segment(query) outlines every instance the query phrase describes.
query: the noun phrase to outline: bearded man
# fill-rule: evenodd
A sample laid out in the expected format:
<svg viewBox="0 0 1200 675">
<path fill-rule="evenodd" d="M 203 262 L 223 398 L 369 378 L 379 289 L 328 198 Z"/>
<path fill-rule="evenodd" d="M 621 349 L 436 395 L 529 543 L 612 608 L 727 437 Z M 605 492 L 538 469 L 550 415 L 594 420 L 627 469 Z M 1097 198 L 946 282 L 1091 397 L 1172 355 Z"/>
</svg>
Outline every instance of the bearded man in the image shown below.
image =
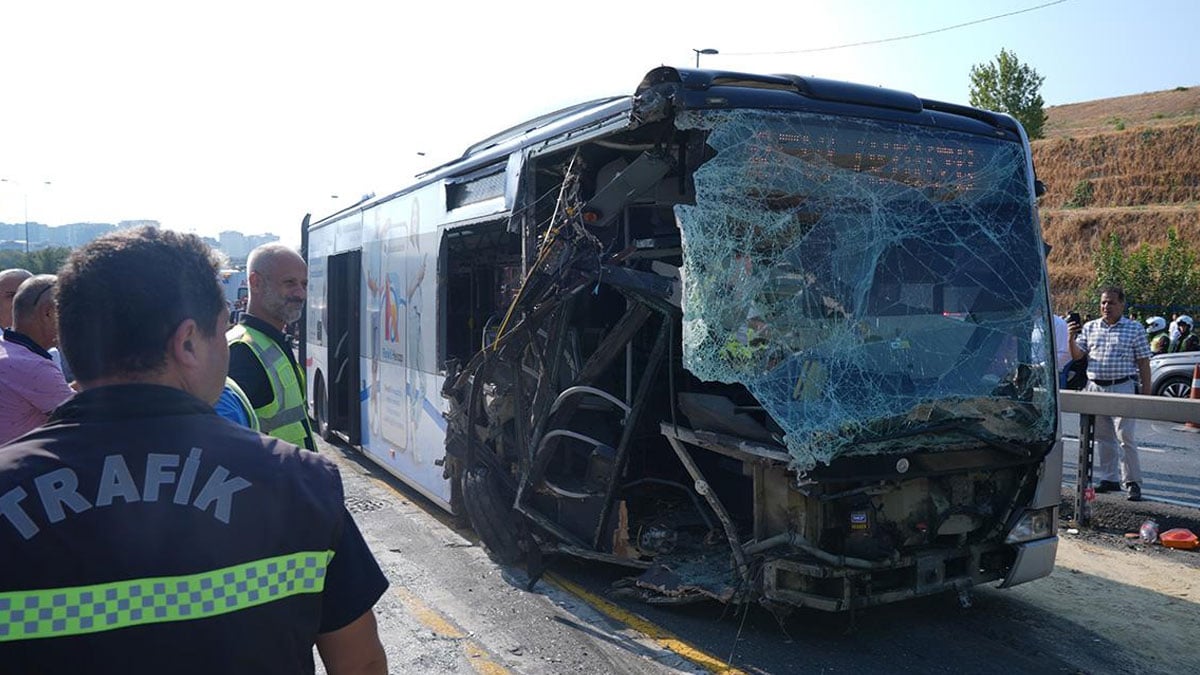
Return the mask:
<svg viewBox="0 0 1200 675">
<path fill-rule="evenodd" d="M 251 252 L 247 262 L 249 294 L 247 307 L 238 324 L 226 333 L 230 355 L 229 375 L 245 392 L 259 419 L 261 432 L 313 451 L 317 450 L 308 416 L 304 374 L 296 361 L 290 337 L 286 333 L 287 326 L 299 319 L 306 302 L 307 292 L 307 266 L 299 254 L 282 244 L 274 243 L 258 247 Z"/>
</svg>

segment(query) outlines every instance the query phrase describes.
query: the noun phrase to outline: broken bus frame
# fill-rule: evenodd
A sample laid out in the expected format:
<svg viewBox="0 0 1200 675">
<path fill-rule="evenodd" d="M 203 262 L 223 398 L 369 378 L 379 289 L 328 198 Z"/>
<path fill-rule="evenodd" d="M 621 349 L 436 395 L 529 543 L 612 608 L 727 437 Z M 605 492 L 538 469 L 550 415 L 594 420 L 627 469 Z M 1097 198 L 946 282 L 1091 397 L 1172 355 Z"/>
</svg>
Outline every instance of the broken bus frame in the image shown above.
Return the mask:
<svg viewBox="0 0 1200 675">
<path fill-rule="evenodd" d="M 651 602 L 679 603 L 705 599 L 846 610 L 995 581 L 1007 587 L 1049 574 L 1056 553 L 1061 453 L 1049 343 L 1049 304 L 1028 141 L 1018 123 L 1004 116 L 879 88 L 809 78 L 662 68 L 649 72 L 633 95 L 591 101 L 545 115 L 483 140 L 398 192 L 364 201 L 303 228 L 310 275 L 304 349 L 312 414 L 323 436 L 340 436 L 441 507 L 467 517 L 492 555 L 505 563 L 562 554 L 623 565 L 639 572 L 624 590 Z"/>
</svg>

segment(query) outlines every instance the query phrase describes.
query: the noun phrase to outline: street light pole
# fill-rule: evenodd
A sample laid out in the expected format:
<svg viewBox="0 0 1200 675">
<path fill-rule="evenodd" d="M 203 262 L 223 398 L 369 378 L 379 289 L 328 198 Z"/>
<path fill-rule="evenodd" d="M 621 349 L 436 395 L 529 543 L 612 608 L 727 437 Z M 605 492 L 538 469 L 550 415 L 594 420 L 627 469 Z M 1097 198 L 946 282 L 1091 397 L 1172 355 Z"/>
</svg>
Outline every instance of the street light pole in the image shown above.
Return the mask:
<svg viewBox="0 0 1200 675">
<path fill-rule="evenodd" d="M 0 182 L 5 182 L 15 184 L 21 189 L 23 198 L 24 239 L 25 251 L 27 257 L 30 251 L 28 207 L 28 191 L 20 181 L 13 180 L 6 178 L 0 178 Z M 52 181 L 43 181 L 43 185 L 51 185 Z"/>
<path fill-rule="evenodd" d="M 719 54 L 719 50 L 711 48 L 697 49 L 693 48 L 692 51 L 695 52 L 695 67 L 698 69 L 700 66 L 700 54 L 709 55 L 714 55 Z"/>
</svg>

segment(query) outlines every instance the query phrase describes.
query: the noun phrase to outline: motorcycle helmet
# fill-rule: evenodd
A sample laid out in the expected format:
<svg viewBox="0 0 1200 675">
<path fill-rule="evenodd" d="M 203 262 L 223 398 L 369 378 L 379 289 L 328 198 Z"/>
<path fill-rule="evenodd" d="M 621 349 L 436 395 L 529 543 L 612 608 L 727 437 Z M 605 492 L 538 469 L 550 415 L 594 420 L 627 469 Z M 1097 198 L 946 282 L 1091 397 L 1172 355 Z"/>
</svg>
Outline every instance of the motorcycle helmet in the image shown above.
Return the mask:
<svg viewBox="0 0 1200 675">
<path fill-rule="evenodd" d="M 1160 316 L 1152 316 L 1145 320 L 1147 333 L 1153 333 L 1165 330 L 1167 326 L 1166 320 Z"/>
<path fill-rule="evenodd" d="M 1194 323 L 1192 318 L 1188 315 L 1181 315 L 1176 319 L 1177 323 L 1182 324 L 1186 324 L 1190 328 L 1194 327 Z"/>
</svg>

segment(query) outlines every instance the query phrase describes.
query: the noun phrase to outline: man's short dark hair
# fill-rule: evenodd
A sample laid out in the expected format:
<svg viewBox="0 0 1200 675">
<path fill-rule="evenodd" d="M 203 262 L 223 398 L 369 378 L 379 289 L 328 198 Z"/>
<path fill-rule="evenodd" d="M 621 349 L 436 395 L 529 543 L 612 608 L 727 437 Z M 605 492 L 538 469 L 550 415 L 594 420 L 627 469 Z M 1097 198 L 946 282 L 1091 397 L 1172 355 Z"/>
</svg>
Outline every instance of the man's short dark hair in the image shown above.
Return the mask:
<svg viewBox="0 0 1200 675">
<path fill-rule="evenodd" d="M 196 235 L 144 227 L 108 234 L 89 243 L 71 255 L 58 275 L 59 344 L 77 379 L 85 383 L 109 376 L 154 372 L 165 366 L 167 341 L 182 322 L 193 318 L 204 335 L 211 336 L 219 327 L 215 324 L 225 304 L 219 280 L 220 257 Z"/>
<path fill-rule="evenodd" d="M 1106 294 L 1115 295 L 1120 302 L 1125 302 L 1125 293 L 1122 287 L 1116 286 L 1106 286 L 1101 289 L 1100 295 Z"/>
</svg>

